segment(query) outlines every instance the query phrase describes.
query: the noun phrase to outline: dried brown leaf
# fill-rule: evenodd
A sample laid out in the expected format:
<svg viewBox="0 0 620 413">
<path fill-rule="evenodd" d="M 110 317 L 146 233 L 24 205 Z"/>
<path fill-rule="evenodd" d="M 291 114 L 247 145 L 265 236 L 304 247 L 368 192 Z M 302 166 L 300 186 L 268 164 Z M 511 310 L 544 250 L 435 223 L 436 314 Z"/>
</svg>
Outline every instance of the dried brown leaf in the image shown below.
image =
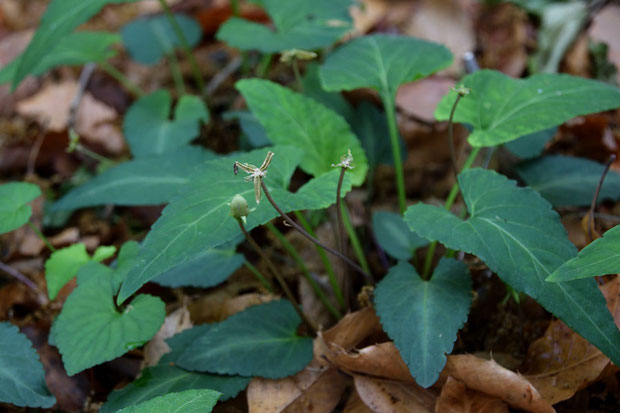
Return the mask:
<svg viewBox="0 0 620 413">
<path fill-rule="evenodd" d="M 382 20 L 384 19 L 389 9 L 387 0 L 362 0 L 351 6 L 351 13 L 354 24 L 354 35 L 362 35 L 368 32 Z"/>
<path fill-rule="evenodd" d="M 422 388 L 414 383 L 372 378 L 360 375 L 354 375 L 354 381 L 357 392 L 365 404 L 373 411 L 377 413 L 429 413 L 434 412 L 434 408 L 436 397 L 431 391 Z"/>
<path fill-rule="evenodd" d="M 446 365 L 442 373 L 443 377 L 450 376 L 462 382 L 469 388 L 501 399 L 513 407 L 534 413 L 550 413 L 555 411 L 547 401 L 543 399 L 536 389 L 526 378 L 499 365 L 492 360 L 488 361 L 469 355 L 454 355 L 448 357 Z"/>
<path fill-rule="evenodd" d="M 191 319 L 197 324 L 210 323 L 222 321 L 231 315 L 243 310 L 253 305 L 263 304 L 278 298 L 277 296 L 269 294 L 252 293 L 244 294 L 237 296 L 231 296 L 232 291 L 221 290 L 201 298 L 188 306 L 191 315 Z"/>
<path fill-rule="evenodd" d="M 381 329 L 378 318 L 375 313 L 373 307 L 367 307 L 356 312 L 348 314 L 344 317 L 332 328 L 322 333 L 322 336 L 326 343 L 337 345 L 344 350 L 349 350 L 367 337 Z"/>
<path fill-rule="evenodd" d="M 348 400 L 344 408 L 343 413 L 374 413 L 361 399 L 357 392 L 358 391 L 353 391 Z"/>
<path fill-rule="evenodd" d="M 465 384 L 449 376 L 442 389 L 441 394 L 438 399 L 435 408 L 435 413 L 509 413 L 508 406 L 501 400 L 467 388 Z"/>
<path fill-rule="evenodd" d="M 614 4 L 610 4 L 604 8 L 594 16 L 592 24 L 588 30 L 589 35 L 593 41 L 606 43 L 609 47 L 608 54 L 608 59 L 618 68 L 620 68 L 620 36 L 618 36 L 618 27 L 620 27 L 620 5 Z M 620 69 L 616 75 L 617 82 L 620 83 Z"/>
<path fill-rule="evenodd" d="M 144 348 L 144 366 L 155 366 L 163 355 L 171 351 L 171 350 L 165 340 L 184 330 L 191 328 L 193 325 L 190 318 L 190 314 L 185 306 L 179 308 L 168 315 L 160 329 Z"/>
<path fill-rule="evenodd" d="M 532 343 L 529 349 L 524 368 L 527 373 L 525 377 L 535 386 L 545 400 L 552 404 L 571 398 L 577 391 L 602 378 L 604 372 L 609 373 L 611 369 L 605 369 L 611 364 L 608 358 L 599 350 L 566 326 L 563 322 L 556 320 L 551 323 L 543 337 Z M 616 277 L 601 287 L 609 308 L 613 315 L 617 325 L 620 325 L 620 277 Z"/>
<path fill-rule="evenodd" d="M 410 115 L 428 122 L 435 122 L 434 111 L 437 105 L 444 95 L 446 95 L 454 85 L 455 81 L 449 78 L 433 76 L 422 80 L 402 85 L 398 90 L 396 98 L 396 105 L 404 113 Z"/>
</svg>

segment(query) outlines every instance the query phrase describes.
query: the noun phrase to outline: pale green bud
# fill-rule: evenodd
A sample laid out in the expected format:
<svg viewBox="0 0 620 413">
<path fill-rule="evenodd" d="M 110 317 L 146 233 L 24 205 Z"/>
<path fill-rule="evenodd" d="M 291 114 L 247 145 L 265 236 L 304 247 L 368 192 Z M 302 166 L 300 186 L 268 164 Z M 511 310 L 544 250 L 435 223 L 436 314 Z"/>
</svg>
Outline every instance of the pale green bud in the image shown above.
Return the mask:
<svg viewBox="0 0 620 413">
<path fill-rule="evenodd" d="M 249 214 L 251 212 L 248 204 L 244 197 L 237 193 L 233 198 L 230 204 L 230 215 L 238 221 L 246 222 L 246 218 Z"/>
</svg>

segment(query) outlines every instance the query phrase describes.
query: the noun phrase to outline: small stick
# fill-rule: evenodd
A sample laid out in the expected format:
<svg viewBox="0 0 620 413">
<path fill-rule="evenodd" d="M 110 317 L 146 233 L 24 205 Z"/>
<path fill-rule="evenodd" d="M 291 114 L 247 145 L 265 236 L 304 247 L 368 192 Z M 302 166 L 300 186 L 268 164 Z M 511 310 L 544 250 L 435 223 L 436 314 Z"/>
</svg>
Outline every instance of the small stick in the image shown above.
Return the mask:
<svg viewBox="0 0 620 413">
<path fill-rule="evenodd" d="M 593 220 L 594 213 L 599 195 L 606 176 L 609 170 L 611 165 L 616 159 L 616 155 L 612 154 L 606 164 L 603 172 L 599 181 L 588 212 L 587 229 L 589 239 L 592 240 L 593 238 L 592 230 Z"/>
<path fill-rule="evenodd" d="M 338 227 L 339 250 L 341 254 L 346 255 L 347 253 L 347 244 L 345 231 L 344 227 L 342 206 L 341 191 L 346 171 L 346 167 L 340 167 L 341 170 L 337 187 L 337 193 L 336 204 Z M 349 285 L 350 283 L 347 264 L 342 267 L 343 273 L 343 280 L 344 300 L 348 309 L 350 304 L 350 289 Z"/>
<path fill-rule="evenodd" d="M 47 305 L 49 302 L 49 300 L 45 294 L 40 290 L 38 286 L 27 277 L 17 270 L 10 266 L 1 262 L 0 263 L 0 270 L 1 270 L 26 285 L 36 295 L 37 299 L 41 305 Z"/>
<path fill-rule="evenodd" d="M 242 220 L 238 219 L 237 221 L 240 229 L 249 243 L 259 254 L 265 261 L 270 270 L 277 280 L 285 294 L 294 307 L 299 316 L 315 336 L 317 335 L 316 329 L 306 316 L 305 316 L 292 292 L 289 288 L 276 266 L 265 252 L 251 236 L 245 227 Z"/>
</svg>

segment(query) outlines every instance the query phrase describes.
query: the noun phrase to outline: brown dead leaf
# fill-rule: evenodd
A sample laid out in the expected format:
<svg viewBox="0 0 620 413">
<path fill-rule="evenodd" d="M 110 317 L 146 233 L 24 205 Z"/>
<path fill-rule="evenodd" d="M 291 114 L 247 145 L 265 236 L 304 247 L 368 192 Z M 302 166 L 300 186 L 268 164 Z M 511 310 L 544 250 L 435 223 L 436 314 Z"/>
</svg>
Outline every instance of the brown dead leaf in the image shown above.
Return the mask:
<svg viewBox="0 0 620 413">
<path fill-rule="evenodd" d="M 620 36 L 618 36 L 618 27 L 620 27 L 620 5 L 614 4 L 610 4 L 602 9 L 600 12 L 595 15 L 592 24 L 588 30 L 589 35 L 591 39 L 597 42 L 605 42 L 608 46 L 608 59 L 618 68 L 620 68 Z M 620 69 L 616 75 L 617 82 L 620 83 Z"/>
<path fill-rule="evenodd" d="M 524 367 L 527 373 L 525 377 L 536 387 L 545 400 L 552 404 L 571 398 L 577 391 L 602 378 L 603 373 L 610 364 L 609 359 L 599 350 L 566 326 L 563 322 L 556 320 L 551 323 L 544 335 L 530 346 Z M 600 287 L 606 299 L 608 307 L 614 316 L 616 324 L 620 326 L 620 277 L 616 277 Z"/>
<path fill-rule="evenodd" d="M 344 317 L 334 326 L 330 329 L 322 333 L 323 340 L 330 344 L 336 345 L 347 351 L 358 344 L 367 337 L 375 333 L 381 329 L 378 318 L 375 313 L 373 307 L 367 307 L 356 312 L 348 314 Z"/>
<path fill-rule="evenodd" d="M 453 63 L 446 71 L 451 74 L 457 75 L 463 71 L 463 57 L 466 52 L 472 52 L 475 48 L 475 37 L 472 22 L 472 17 L 460 3 L 453 0 L 424 0 L 412 15 L 411 21 L 404 29 L 405 34 L 429 40 L 444 45 L 449 48 L 455 57 Z"/>
<path fill-rule="evenodd" d="M 366 406 L 359 396 L 356 390 L 350 396 L 344 408 L 343 413 L 375 413 L 367 406 Z"/>
<path fill-rule="evenodd" d="M 465 384 L 449 376 L 435 405 L 435 413 L 509 413 L 508 406 L 501 400 L 467 388 Z"/>
<path fill-rule="evenodd" d="M 190 314 L 185 306 L 179 308 L 168 315 L 160 329 L 144 348 L 144 366 L 155 366 L 163 355 L 171 351 L 171 350 L 165 340 L 193 326 L 190 318 Z"/>
<path fill-rule="evenodd" d="M 45 124 L 48 130 L 54 132 L 62 132 L 67 128 L 69 117 L 69 111 L 71 103 L 78 90 L 78 84 L 73 81 L 65 81 L 57 84 L 50 84 L 33 96 L 18 102 L 16 110 L 19 115 L 37 119 L 40 123 Z M 110 154 L 119 154 L 124 149 L 124 142 L 120 129 L 116 123 L 118 116 L 115 110 L 101 102 L 94 99 L 90 93 L 86 92 L 77 111 L 75 128 L 77 133 L 88 142 L 100 145 Z"/>
<path fill-rule="evenodd" d="M 534 386 L 524 377 L 501 366 L 493 361 L 483 360 L 471 355 L 455 355 L 448 356 L 446 366 L 442 373 L 443 377 L 450 376 L 462 382 L 469 388 L 501 399 L 513 407 L 534 413 L 550 413 L 555 411 L 547 401 L 543 399 Z"/>
<path fill-rule="evenodd" d="M 386 15 L 389 9 L 388 1 L 384 0 L 362 0 L 353 4 L 350 10 L 354 26 L 354 35 L 362 35 L 368 32 L 380 22 Z"/>
<path fill-rule="evenodd" d="M 253 305 L 263 304 L 278 298 L 277 296 L 269 294 L 250 293 L 232 297 L 224 290 L 219 293 L 211 294 L 189 304 L 188 308 L 191 315 L 191 319 L 197 324 L 210 323 L 222 321 L 231 315 L 243 310 Z"/>
<path fill-rule="evenodd" d="M 362 400 L 370 409 L 376 413 L 429 413 L 434 412 L 433 408 L 437 397 L 429 390 L 419 387 L 416 383 L 387 380 L 372 378 L 360 375 L 354 375 L 354 381 L 357 392 Z"/>
<path fill-rule="evenodd" d="M 70 227 L 63 230 L 55 236 L 49 237 L 50 243 L 55 247 L 59 247 L 64 246 L 78 242 L 80 233 L 78 227 Z"/>
<path fill-rule="evenodd" d="M 435 122 L 434 112 L 437 105 L 443 96 L 447 94 L 456 82 L 450 78 L 434 76 L 414 82 L 405 84 L 399 87 L 396 98 L 396 106 L 404 113 L 413 116 L 428 122 Z"/>
<path fill-rule="evenodd" d="M 578 37 L 568 51 L 567 51 L 563 60 L 561 71 L 567 73 L 577 76 L 584 77 L 590 77 L 591 69 L 591 65 L 589 53 L 589 41 L 588 36 L 584 33 Z"/>
</svg>

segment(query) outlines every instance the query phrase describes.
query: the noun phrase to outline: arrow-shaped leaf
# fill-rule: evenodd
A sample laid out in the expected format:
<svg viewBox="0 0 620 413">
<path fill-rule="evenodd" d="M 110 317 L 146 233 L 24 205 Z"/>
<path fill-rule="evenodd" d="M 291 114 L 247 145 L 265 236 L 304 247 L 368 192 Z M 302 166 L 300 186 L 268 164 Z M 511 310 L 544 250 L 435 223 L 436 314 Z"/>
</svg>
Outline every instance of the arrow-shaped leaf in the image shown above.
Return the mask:
<svg viewBox="0 0 620 413">
<path fill-rule="evenodd" d="M 550 205 L 534 191 L 528 188 L 517 188 L 514 182 L 494 172 L 480 169 L 472 169 L 459 174 L 459 182 L 470 216 L 467 220 L 462 220 L 444 209 L 419 203 L 408 209 L 404 217 L 411 228 L 422 236 L 431 240 L 438 240 L 449 248 L 477 255 L 500 277 L 517 291 L 525 292 L 606 354 L 615 363 L 620 362 L 620 334 L 607 308 L 603 297 L 593 279 L 572 281 L 563 283 L 551 283 L 544 281 L 554 270 L 576 255 L 576 249 L 569 241 L 556 213 L 552 210 Z"/>
</svg>

